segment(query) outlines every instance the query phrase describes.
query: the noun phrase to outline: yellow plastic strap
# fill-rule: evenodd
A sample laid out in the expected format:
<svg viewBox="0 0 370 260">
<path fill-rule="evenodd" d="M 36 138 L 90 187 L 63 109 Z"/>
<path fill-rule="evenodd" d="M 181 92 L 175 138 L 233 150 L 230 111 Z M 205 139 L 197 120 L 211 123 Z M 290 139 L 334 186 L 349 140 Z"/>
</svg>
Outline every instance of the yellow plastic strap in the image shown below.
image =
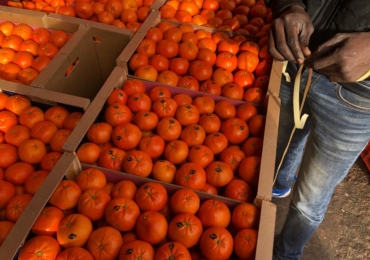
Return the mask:
<svg viewBox="0 0 370 260">
<path fill-rule="evenodd" d="M 309 72 L 306 85 L 304 91 L 302 99 L 302 103 L 300 107 L 299 104 L 299 98 L 300 84 L 301 74 L 303 67 L 303 65 L 301 65 L 296 76 L 294 84 L 293 95 L 293 109 L 295 125 L 293 128 L 289 139 L 278 166 L 276 172 L 273 182 L 275 184 L 280 168 L 287 152 L 295 131 L 297 128 L 302 129 L 307 119 L 308 115 L 304 114 L 301 119 L 300 117 L 300 113 L 302 112 L 305 101 L 308 91 L 310 87 L 312 75 L 312 69 L 309 69 Z M 285 70 L 287 62 L 285 62 L 282 72 L 285 76 Z"/>
<path fill-rule="evenodd" d="M 285 77 L 285 79 L 287 82 L 291 82 L 291 79 L 289 73 L 286 72 L 286 68 L 287 68 L 288 61 L 283 61 L 282 73 Z"/>
<path fill-rule="evenodd" d="M 307 114 L 303 114 L 301 118 L 300 114 L 301 112 L 299 101 L 300 83 L 302 70 L 304 66 L 302 65 L 301 65 L 297 73 L 294 84 L 293 95 L 293 108 L 295 127 L 298 129 L 303 129 L 303 128 L 305 124 L 308 116 Z M 304 102 L 305 101 L 301 102 L 304 103 Z"/>
<path fill-rule="evenodd" d="M 357 80 L 357 82 L 362 81 L 369 77 L 370 75 L 370 69 L 368 72 Z"/>
</svg>

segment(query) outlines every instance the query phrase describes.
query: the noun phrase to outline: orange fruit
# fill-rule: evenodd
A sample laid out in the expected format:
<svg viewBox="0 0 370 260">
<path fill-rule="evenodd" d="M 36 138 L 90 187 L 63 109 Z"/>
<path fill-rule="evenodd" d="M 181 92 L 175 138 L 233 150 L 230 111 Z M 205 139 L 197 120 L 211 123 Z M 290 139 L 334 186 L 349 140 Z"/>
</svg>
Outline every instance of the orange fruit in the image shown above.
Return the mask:
<svg viewBox="0 0 370 260">
<path fill-rule="evenodd" d="M 72 214 L 62 219 L 58 227 L 57 234 L 56 236 L 59 243 L 63 248 L 80 247 L 84 246 L 87 242 L 93 229 L 91 220 L 82 214 Z"/>
<path fill-rule="evenodd" d="M 105 227 L 101 227 L 93 231 L 90 236 L 87 243 L 86 248 L 93 257 L 95 259 L 101 259 L 112 260 L 117 258 L 120 252 L 120 250 L 123 244 L 122 237 L 119 231 L 112 227 L 107 226 Z"/>
<path fill-rule="evenodd" d="M 97 169 L 93 168 L 87 168 L 79 173 L 76 177 L 75 181 L 78 186 L 80 187 L 82 191 L 85 191 L 92 188 L 101 189 L 105 187 L 107 181 L 106 178 L 105 174 L 101 171 Z"/>
<path fill-rule="evenodd" d="M 218 200 L 214 199 L 209 199 L 202 203 L 202 204 L 199 209 L 197 214 L 203 225 L 206 228 L 213 226 L 218 226 L 226 228 L 229 224 L 231 219 L 231 214 L 229 209 L 226 204 Z"/>
<path fill-rule="evenodd" d="M 191 189 L 183 188 L 178 190 L 171 196 L 170 203 L 171 209 L 175 214 L 189 212 L 187 213 L 196 214 L 200 206 L 200 199 L 198 195 L 193 191 Z"/>
<path fill-rule="evenodd" d="M 139 187 L 135 195 L 135 201 L 139 207 L 141 211 L 158 211 L 162 209 L 165 205 L 167 202 L 168 198 L 167 191 L 164 187 L 164 186 L 158 183 L 153 182 L 149 182 L 144 184 Z"/>
<path fill-rule="evenodd" d="M 254 205 L 250 203 L 243 203 L 236 206 L 233 211 L 231 221 L 233 225 L 237 230 L 248 229 L 252 228 L 257 229 L 259 224 L 260 216 L 260 210 Z"/>
<path fill-rule="evenodd" d="M 166 218 L 161 214 L 155 211 L 146 211 L 141 214 L 138 219 L 136 225 L 136 233 L 138 238 L 152 245 L 155 245 L 161 242 L 166 237 L 168 228 L 168 224 Z"/>
</svg>

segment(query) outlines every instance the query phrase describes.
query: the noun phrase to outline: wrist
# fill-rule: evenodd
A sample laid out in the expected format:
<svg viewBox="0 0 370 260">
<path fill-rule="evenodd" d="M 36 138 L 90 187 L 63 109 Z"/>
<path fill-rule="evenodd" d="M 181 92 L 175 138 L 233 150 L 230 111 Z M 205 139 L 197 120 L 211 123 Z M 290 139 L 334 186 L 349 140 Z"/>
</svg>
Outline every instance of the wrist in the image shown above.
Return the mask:
<svg viewBox="0 0 370 260">
<path fill-rule="evenodd" d="M 300 12 L 306 12 L 305 6 L 301 5 L 300 5 L 294 4 L 296 5 L 289 6 L 287 9 L 291 10 L 289 11 Z"/>
<path fill-rule="evenodd" d="M 279 17 L 284 13 L 288 11 L 291 12 L 305 12 L 306 6 L 300 1 L 295 0 L 291 0 L 289 1 L 282 1 L 276 4 L 272 9 L 274 17 Z"/>
</svg>

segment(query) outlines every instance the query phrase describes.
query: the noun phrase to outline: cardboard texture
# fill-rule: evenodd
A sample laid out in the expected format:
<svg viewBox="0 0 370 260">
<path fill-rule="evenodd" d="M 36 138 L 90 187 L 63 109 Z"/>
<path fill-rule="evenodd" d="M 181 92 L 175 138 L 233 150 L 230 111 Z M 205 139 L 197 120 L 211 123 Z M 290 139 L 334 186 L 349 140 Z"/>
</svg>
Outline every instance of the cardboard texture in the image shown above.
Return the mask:
<svg viewBox="0 0 370 260">
<path fill-rule="evenodd" d="M 273 248 L 274 236 L 276 217 L 276 205 L 270 202 L 266 201 L 262 201 L 261 208 L 261 212 L 258 237 L 257 244 L 255 260 L 269 260 L 273 258 Z"/>
<path fill-rule="evenodd" d="M 360 155 L 369 172 L 370 172 L 370 141 L 365 148 L 361 153 Z"/>
<path fill-rule="evenodd" d="M 129 75 L 126 77 L 129 79 L 136 79 L 142 81 L 147 87 L 152 88 L 155 86 L 164 86 L 170 90 L 172 94 L 185 93 L 189 95 L 194 98 L 195 97 L 205 95 L 212 97 L 212 99 L 216 102 L 223 100 L 225 100 L 229 101 L 235 105 L 236 106 L 247 103 L 247 102 L 244 101 L 231 99 L 226 97 L 207 93 L 199 91 L 191 90 L 183 88 L 165 84 L 157 82 L 144 80 L 141 78 Z M 263 107 L 263 105 L 255 104 L 256 107 L 261 108 Z"/>
<path fill-rule="evenodd" d="M 145 33 L 138 31 L 133 37 L 126 47 L 121 53 L 118 57 L 116 61 L 117 66 L 121 67 L 125 67 L 128 66 L 128 63 L 131 57 L 135 52 L 139 44 L 144 38 L 146 34 L 147 33 Z"/>
<path fill-rule="evenodd" d="M 114 88 L 121 88 L 126 78 L 127 71 L 126 68 L 116 67 L 106 81 L 90 105 L 86 112 L 80 120 L 68 139 L 65 143 L 63 147 L 63 151 L 74 153 L 77 149 L 88 130 L 90 126 L 94 123 L 98 116 L 101 111 L 102 111 L 106 101 L 109 96 Z"/>
<path fill-rule="evenodd" d="M 279 97 L 280 92 L 280 88 L 282 77 L 284 75 L 282 75 L 284 63 L 275 60 L 273 61 L 273 65 L 272 67 L 269 81 L 269 85 L 268 89 L 267 94 L 268 95 Z"/>
<path fill-rule="evenodd" d="M 260 173 L 258 187 L 257 191 L 257 195 L 254 202 L 256 205 L 260 205 L 263 200 L 271 201 L 272 197 L 272 190 L 275 171 L 276 150 L 277 146 L 278 131 L 280 108 L 280 99 L 275 96 L 267 96 L 267 106 L 265 126 L 263 142 L 262 157 L 261 155 Z"/>
<path fill-rule="evenodd" d="M 159 11 L 155 10 L 150 10 L 150 12 L 148 16 L 139 28 L 138 31 L 139 32 L 144 33 L 146 34 L 153 25 L 153 19 L 157 19 L 155 18 L 158 17 L 158 12 L 160 16 L 160 14 Z"/>
<path fill-rule="evenodd" d="M 0 248 L 0 260 L 12 260 L 15 256 L 20 248 L 24 243 L 30 231 L 33 224 L 50 197 L 61 180 L 69 167 L 75 162 L 74 157 L 63 154 L 53 169 L 49 174 L 38 191 L 34 196 L 23 212 L 18 220 L 15 224 Z"/>
<path fill-rule="evenodd" d="M 53 91 L 42 89 L 34 88 L 16 83 L 8 81 L 2 81 L 0 87 L 0 91 L 5 91 L 19 94 L 27 96 L 33 101 L 53 105 L 61 104 L 75 107 L 80 108 L 85 112 L 90 104 L 90 100 L 88 99 L 61 93 L 57 93 Z"/>
<path fill-rule="evenodd" d="M 41 27 L 49 29 L 54 30 L 60 29 L 69 32 L 76 32 L 80 27 L 81 23 L 75 22 L 70 22 L 62 20 L 54 20 L 49 18 L 47 14 L 43 12 L 35 11 L 24 9 L 19 9 L 7 6 L 0 6 L 0 19 L 9 21 L 17 23 L 25 23 L 31 26 L 36 27 Z"/>
<path fill-rule="evenodd" d="M 42 88 L 86 98 L 92 100 L 98 92 L 115 67 L 117 58 L 122 51 L 132 38 L 133 34 L 131 30 L 124 29 L 95 22 L 87 21 L 71 17 L 50 13 L 47 18 L 54 24 L 65 23 L 69 26 L 78 23 L 80 28 L 66 45 L 61 49 L 59 53 L 31 84 L 34 87 Z M 67 76 L 66 72 L 72 64 L 73 68 Z"/>
<path fill-rule="evenodd" d="M 154 10 L 159 10 L 166 2 L 166 0 L 155 0 L 153 4 L 152 4 L 150 8 Z"/>
</svg>

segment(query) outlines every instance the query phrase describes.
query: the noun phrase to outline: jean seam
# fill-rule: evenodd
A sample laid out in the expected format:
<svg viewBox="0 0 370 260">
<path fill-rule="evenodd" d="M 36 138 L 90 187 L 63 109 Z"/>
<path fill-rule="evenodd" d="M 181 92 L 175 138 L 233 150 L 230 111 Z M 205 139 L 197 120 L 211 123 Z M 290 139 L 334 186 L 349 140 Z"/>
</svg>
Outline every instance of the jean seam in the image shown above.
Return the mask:
<svg viewBox="0 0 370 260">
<path fill-rule="evenodd" d="M 338 99 L 342 101 L 349 106 L 362 112 L 370 112 L 370 110 L 369 108 L 365 108 L 352 103 L 346 100 L 341 93 L 341 89 L 343 88 L 340 84 L 336 84 L 336 92 Z"/>
</svg>

